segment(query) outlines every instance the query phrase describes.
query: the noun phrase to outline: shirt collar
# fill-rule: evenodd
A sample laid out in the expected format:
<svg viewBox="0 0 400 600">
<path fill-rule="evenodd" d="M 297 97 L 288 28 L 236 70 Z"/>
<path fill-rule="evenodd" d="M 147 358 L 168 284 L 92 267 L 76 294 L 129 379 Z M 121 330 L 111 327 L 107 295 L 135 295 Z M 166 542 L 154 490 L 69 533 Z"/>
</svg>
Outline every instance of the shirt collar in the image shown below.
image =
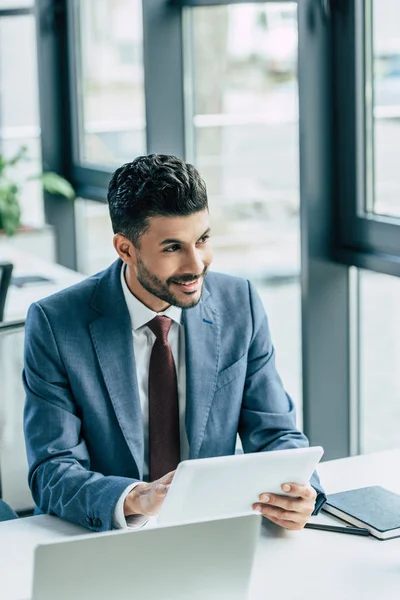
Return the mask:
<svg viewBox="0 0 400 600">
<path fill-rule="evenodd" d="M 131 320 L 132 330 L 136 330 L 145 325 L 156 316 L 161 315 L 167 316 L 179 325 L 181 324 L 182 309 L 172 305 L 164 311 L 159 313 L 153 311 L 143 304 L 128 288 L 125 278 L 125 273 L 126 265 L 123 263 L 121 270 L 121 285 Z"/>
</svg>

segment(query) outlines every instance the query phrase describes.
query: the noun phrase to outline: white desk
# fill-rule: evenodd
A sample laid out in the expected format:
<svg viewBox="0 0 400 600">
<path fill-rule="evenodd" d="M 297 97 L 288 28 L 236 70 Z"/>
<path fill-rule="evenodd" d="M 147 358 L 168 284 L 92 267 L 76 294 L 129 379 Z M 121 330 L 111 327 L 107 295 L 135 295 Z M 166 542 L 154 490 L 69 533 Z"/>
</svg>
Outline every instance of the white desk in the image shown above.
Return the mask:
<svg viewBox="0 0 400 600">
<path fill-rule="evenodd" d="M 81 281 L 84 277 L 83 275 L 74 271 L 57 264 L 48 262 L 33 256 L 31 256 L 8 247 L 2 246 L 0 254 L 0 259 L 9 261 L 14 265 L 13 276 L 38 275 L 48 278 L 52 282 L 46 283 L 28 284 L 20 288 L 13 285 L 9 286 L 6 302 L 4 316 L 4 322 L 25 320 L 28 309 L 31 303 Z"/>
<path fill-rule="evenodd" d="M 326 532 L 306 529 L 300 532 L 289 532 L 268 523 L 262 531 L 255 561 L 249 600 L 265 600 L 272 597 L 281 600 L 398 600 L 400 596 L 400 538 L 382 542 L 374 538 Z M 0 523 L 0 594 L 2 600 L 18 600 L 29 598 L 32 582 L 33 554 L 37 542 L 79 534 L 98 535 L 54 517 L 39 516 L 19 520 Z M 400 493 L 400 450 L 327 462 L 320 466 L 319 471 L 327 492 L 332 493 L 350 488 L 378 484 Z M 335 521 L 327 516 L 321 516 L 317 520 Z"/>
</svg>

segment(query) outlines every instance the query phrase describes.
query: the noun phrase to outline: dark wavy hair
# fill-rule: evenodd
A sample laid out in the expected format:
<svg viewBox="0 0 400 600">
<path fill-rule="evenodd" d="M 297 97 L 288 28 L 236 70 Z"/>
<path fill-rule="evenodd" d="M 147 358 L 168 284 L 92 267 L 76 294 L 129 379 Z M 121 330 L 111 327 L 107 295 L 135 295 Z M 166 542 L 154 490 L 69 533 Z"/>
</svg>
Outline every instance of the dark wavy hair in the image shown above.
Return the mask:
<svg viewBox="0 0 400 600">
<path fill-rule="evenodd" d="M 164 216 L 168 217 L 185 216 L 208 209 L 207 191 L 205 183 L 194 166 L 174 156 L 158 154 L 153 154 L 144 156 L 140 156 L 118 168 L 113 174 L 109 184 L 108 193 L 108 203 L 111 220 L 114 233 L 121 233 L 138 248 L 141 236 L 147 231 L 150 225 L 149 218 L 157 216 Z"/>
</svg>

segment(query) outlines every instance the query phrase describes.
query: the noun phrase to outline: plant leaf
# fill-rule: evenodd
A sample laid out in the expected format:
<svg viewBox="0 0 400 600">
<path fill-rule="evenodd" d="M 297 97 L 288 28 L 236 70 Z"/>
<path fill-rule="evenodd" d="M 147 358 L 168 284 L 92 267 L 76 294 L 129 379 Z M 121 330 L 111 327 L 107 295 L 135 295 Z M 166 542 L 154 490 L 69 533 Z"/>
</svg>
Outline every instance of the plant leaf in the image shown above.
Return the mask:
<svg viewBox="0 0 400 600">
<path fill-rule="evenodd" d="M 71 200 L 75 199 L 75 192 L 71 184 L 64 178 L 54 172 L 45 172 L 37 177 L 38 180 L 42 182 L 43 188 L 48 192 L 52 194 L 57 194 L 65 197 Z"/>
<path fill-rule="evenodd" d="M 15 234 L 20 224 L 20 220 L 21 212 L 18 200 L 19 188 L 14 182 L 5 182 L 0 187 L 0 225 L 5 231 L 7 235 L 11 236 Z"/>
<path fill-rule="evenodd" d="M 11 166 L 15 166 L 16 164 L 22 160 L 25 160 L 27 157 L 28 148 L 25 146 L 21 146 L 15 155 L 10 159 L 6 161 L 5 160 L 5 165 Z"/>
</svg>

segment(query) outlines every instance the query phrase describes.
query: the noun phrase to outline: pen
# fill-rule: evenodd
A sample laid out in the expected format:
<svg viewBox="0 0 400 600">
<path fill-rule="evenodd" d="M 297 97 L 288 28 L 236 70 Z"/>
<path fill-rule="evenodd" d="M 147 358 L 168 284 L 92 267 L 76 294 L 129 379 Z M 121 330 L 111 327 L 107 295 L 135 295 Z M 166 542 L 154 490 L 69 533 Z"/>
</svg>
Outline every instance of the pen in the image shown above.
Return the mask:
<svg viewBox="0 0 400 600">
<path fill-rule="evenodd" d="M 353 526 L 345 526 L 331 525 L 315 523 L 306 523 L 305 528 L 343 533 L 367 536 L 371 534 L 367 528 L 361 528 Z"/>
</svg>

